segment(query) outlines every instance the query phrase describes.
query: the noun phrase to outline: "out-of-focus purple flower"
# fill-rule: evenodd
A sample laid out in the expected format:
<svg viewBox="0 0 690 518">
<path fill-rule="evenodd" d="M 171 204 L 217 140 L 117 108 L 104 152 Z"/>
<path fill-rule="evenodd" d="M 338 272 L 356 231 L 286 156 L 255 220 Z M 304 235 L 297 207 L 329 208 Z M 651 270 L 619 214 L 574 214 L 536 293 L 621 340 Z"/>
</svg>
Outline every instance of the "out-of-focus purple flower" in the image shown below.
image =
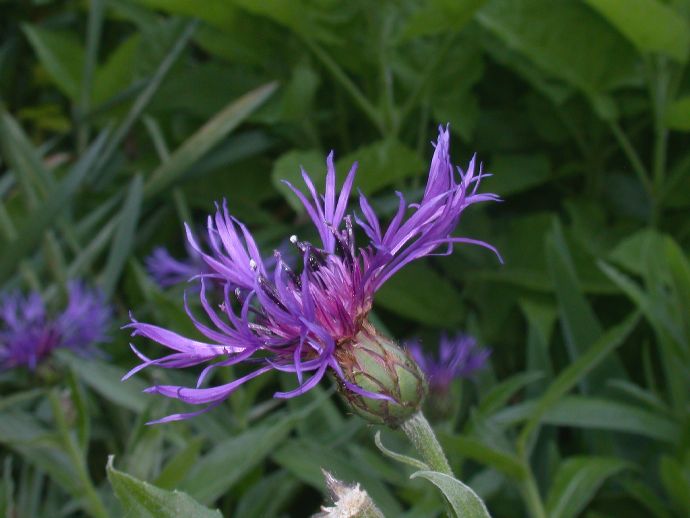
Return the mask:
<svg viewBox="0 0 690 518">
<path fill-rule="evenodd" d="M 468 377 L 484 366 L 490 354 L 491 350 L 479 348 L 475 339 L 469 335 L 459 334 L 455 337 L 450 339 L 447 335 L 442 335 L 437 355 L 424 352 L 418 341 L 407 345 L 408 350 L 427 377 L 431 393 L 446 393 L 454 379 Z"/>
<path fill-rule="evenodd" d="M 200 254 L 186 242 L 187 258 L 181 259 L 175 259 L 165 247 L 158 247 L 145 259 L 147 271 L 160 287 L 165 288 L 190 281 L 195 277 L 206 274 L 213 274 L 213 269 L 209 267 Z M 279 247 L 283 261 L 290 265 L 294 262 L 292 251 L 287 249 L 287 241 Z M 265 266 L 269 268 L 274 267 L 277 261 L 275 255 L 265 259 Z"/>
<path fill-rule="evenodd" d="M 146 266 L 149 273 L 158 285 L 164 288 L 189 281 L 195 276 L 206 273 L 211 273 L 210 269 L 195 250 L 188 246 L 188 257 L 184 259 L 177 259 L 173 257 L 165 247 L 157 247 L 146 259 Z"/>
<path fill-rule="evenodd" d="M 476 192 L 483 173 L 473 157 L 466 171 L 451 166 L 448 150 L 449 130 L 441 126 L 422 201 L 409 205 L 400 192 L 398 210 L 384 229 L 365 195 L 358 195 L 362 217 L 354 216 L 355 221 L 368 237 L 368 243 L 358 247 L 355 243 L 352 216 L 346 214 L 357 165 L 353 165 L 338 194 L 332 153 L 328 156 L 325 194 L 318 193 L 309 175 L 302 170 L 307 195 L 285 181 L 304 206 L 319 235 L 320 244 L 314 245 L 293 235 L 290 240 L 301 256 L 299 271 L 292 270 L 279 252 L 274 252 L 275 265 L 269 268 L 247 227 L 230 215 L 225 201 L 207 221 L 209 252 L 204 251 L 187 226 L 187 240 L 213 272 L 201 276 L 200 301 L 212 326 L 200 320 L 187 308 L 190 319 L 209 342 L 196 341 L 157 326 L 132 320 L 133 335 L 141 335 L 175 351 L 170 355 L 152 360 L 131 346 L 143 363 L 131 370 L 125 378 L 150 365 L 177 368 L 206 364 L 195 388 L 166 385 L 152 386 L 148 391 L 193 404 L 208 405 L 203 411 L 224 400 L 244 382 L 272 370 L 295 373 L 298 384 L 297 389 L 274 394 L 279 398 L 295 397 L 313 388 L 330 368 L 346 389 L 368 398 L 391 399 L 384 395 L 373 393 L 347 381 L 338 358 L 369 325 L 367 320 L 375 294 L 391 276 L 408 263 L 431 254 L 449 255 L 457 243 L 477 244 L 498 253 L 491 245 L 471 238 L 452 236 L 464 209 L 473 203 L 498 200 L 496 195 Z M 241 363 L 251 358 L 258 369 L 232 382 L 215 387 L 201 388 L 204 380 L 213 368 Z M 214 308 L 206 296 L 206 279 L 223 283 L 223 304 Z M 160 421 L 180 420 L 199 413 L 170 415 Z"/>
<path fill-rule="evenodd" d="M 37 292 L 24 296 L 17 292 L 5 295 L 0 301 L 0 371 L 21 366 L 34 370 L 40 361 L 57 348 L 66 348 L 82 354 L 89 354 L 91 345 L 108 340 L 106 333 L 111 317 L 111 311 L 100 292 L 88 289 L 81 282 L 73 281 L 68 286 L 68 303 L 64 311 L 51 318 L 47 313 L 43 300 Z"/>
</svg>

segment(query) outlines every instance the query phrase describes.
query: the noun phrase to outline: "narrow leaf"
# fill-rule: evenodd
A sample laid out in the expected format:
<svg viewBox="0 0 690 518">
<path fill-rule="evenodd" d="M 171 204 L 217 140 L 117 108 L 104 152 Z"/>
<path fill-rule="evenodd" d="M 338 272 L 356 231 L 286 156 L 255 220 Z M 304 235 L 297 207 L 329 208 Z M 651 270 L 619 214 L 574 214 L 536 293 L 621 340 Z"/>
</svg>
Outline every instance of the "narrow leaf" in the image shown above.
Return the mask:
<svg viewBox="0 0 690 518">
<path fill-rule="evenodd" d="M 178 491 L 167 491 L 154 486 L 115 469 L 113 465 L 113 455 L 108 458 L 107 471 L 108 479 L 117 497 L 123 506 L 126 518 L 222 518 L 221 513 L 217 510 L 208 509 L 197 502 L 188 495 Z"/>
<path fill-rule="evenodd" d="M 593 309 L 583 294 L 575 269 L 571 255 L 560 224 L 556 220 L 552 231 L 546 241 L 546 254 L 550 273 L 555 289 L 564 336 L 570 357 L 572 361 L 577 360 L 591 344 L 601 337 L 603 329 Z M 603 387 L 609 378 L 618 376 L 624 377 L 620 364 L 612 359 L 608 359 L 605 366 L 595 370 L 590 376 L 577 380 L 585 391 L 595 390 Z"/>
<path fill-rule="evenodd" d="M 441 434 L 440 439 L 445 449 L 451 457 L 455 455 L 474 460 L 482 464 L 493 468 L 517 480 L 521 480 L 525 476 L 525 471 L 522 464 L 515 455 L 501 451 L 497 448 L 488 445 L 473 437 L 445 435 Z"/>
<path fill-rule="evenodd" d="M 382 443 L 380 435 L 380 431 L 377 431 L 375 435 L 375 443 L 378 449 L 385 455 L 397 461 L 411 466 L 423 470 L 428 470 L 430 467 L 423 462 L 415 458 L 400 454 L 392 451 L 385 447 Z"/>
<path fill-rule="evenodd" d="M 127 195 L 119 219 L 118 228 L 113 239 L 107 262 L 103 273 L 102 288 L 106 296 L 112 296 L 126 261 L 133 247 L 143 198 L 143 182 L 141 176 L 137 174 L 130 184 Z"/>
<path fill-rule="evenodd" d="M 569 458 L 561 464 L 557 472 L 546 501 L 546 508 L 548 516 L 552 518 L 574 518 L 584 509 L 606 479 L 628 467 L 628 463 L 617 458 L 593 457 L 586 457 Z"/>
<path fill-rule="evenodd" d="M 540 423 L 545 413 L 551 408 L 586 375 L 597 366 L 627 338 L 636 325 L 640 315 L 636 312 L 629 316 L 620 324 L 610 329 L 574 362 L 561 372 L 538 401 L 528 422 L 521 433 L 519 441 L 524 448 L 532 433 Z"/>
<path fill-rule="evenodd" d="M 247 93 L 231 103 L 189 138 L 171 155 L 169 159 L 155 170 L 146 185 L 145 190 L 147 196 L 155 195 L 169 186 L 177 180 L 216 144 L 225 137 L 269 98 L 277 88 L 277 83 L 269 83 Z"/>
<path fill-rule="evenodd" d="M 211 503 L 230 490 L 237 481 L 250 470 L 261 462 L 283 442 L 295 424 L 295 420 L 289 416 L 282 418 L 271 425 L 258 426 L 245 433 L 229 439 L 219 444 L 199 459 L 189 471 L 181 487 L 203 503 Z"/>
<path fill-rule="evenodd" d="M 95 359 L 84 359 L 68 353 L 58 355 L 60 360 L 68 364 L 78 378 L 104 398 L 116 404 L 135 412 L 140 413 L 145 409 L 147 403 L 143 391 L 146 385 L 141 380 L 133 378 L 124 383 L 120 380 L 126 372 L 122 369 Z"/>
<path fill-rule="evenodd" d="M 77 40 L 69 33 L 51 30 L 32 25 L 26 24 L 23 29 L 39 60 L 59 89 L 72 100 L 76 100 L 78 96 L 84 60 L 84 51 Z"/>
<path fill-rule="evenodd" d="M 411 475 L 412 479 L 421 477 L 427 479 L 440 489 L 450 504 L 455 514 L 459 518 L 490 518 L 490 515 L 485 505 L 479 496 L 468 486 L 450 476 L 443 473 L 432 471 L 419 471 Z"/>
<path fill-rule="evenodd" d="M 680 429 L 679 425 L 660 413 L 647 410 L 639 406 L 626 404 L 611 400 L 578 396 L 570 396 L 564 398 L 551 408 L 544 416 L 543 422 L 550 424 L 583 428 L 590 428 L 616 431 L 635 434 L 674 444 L 680 436 Z"/>
<path fill-rule="evenodd" d="M 34 250 L 42 238 L 45 231 L 53 226 L 62 210 L 69 206 L 69 202 L 85 178 L 94 157 L 101 151 L 108 132 L 104 132 L 79 162 L 74 165 L 66 177 L 52 190 L 47 195 L 46 202 L 42 204 L 39 211 L 25 222 L 17 231 L 18 239 L 12 241 L 10 247 L 4 251 L 0 259 L 0 282 L 4 280 L 14 272 L 18 263 Z M 0 130 L 0 139 L 5 150 L 9 146 L 13 146 L 15 142 L 7 132 Z"/>
<path fill-rule="evenodd" d="M 690 96 L 685 96 L 669 104 L 667 108 L 665 116 L 666 122 L 670 129 L 681 131 L 690 131 Z"/>
</svg>

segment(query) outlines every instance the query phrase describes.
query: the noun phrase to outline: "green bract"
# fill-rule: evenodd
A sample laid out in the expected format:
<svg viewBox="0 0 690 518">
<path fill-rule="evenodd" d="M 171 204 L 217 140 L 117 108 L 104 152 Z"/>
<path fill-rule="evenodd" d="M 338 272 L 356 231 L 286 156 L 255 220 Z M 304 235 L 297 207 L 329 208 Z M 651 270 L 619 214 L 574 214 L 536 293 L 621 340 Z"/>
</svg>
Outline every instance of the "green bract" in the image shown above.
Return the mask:
<svg viewBox="0 0 690 518">
<path fill-rule="evenodd" d="M 409 354 L 389 338 L 382 336 L 369 324 L 365 324 L 355 338 L 339 345 L 336 357 L 347 381 L 369 392 L 389 397 L 391 399 L 375 399 L 355 393 L 339 382 L 339 390 L 353 411 L 370 422 L 387 425 L 394 428 L 399 426 L 407 419 L 418 411 L 427 393 L 427 382 L 419 367 Z"/>
</svg>

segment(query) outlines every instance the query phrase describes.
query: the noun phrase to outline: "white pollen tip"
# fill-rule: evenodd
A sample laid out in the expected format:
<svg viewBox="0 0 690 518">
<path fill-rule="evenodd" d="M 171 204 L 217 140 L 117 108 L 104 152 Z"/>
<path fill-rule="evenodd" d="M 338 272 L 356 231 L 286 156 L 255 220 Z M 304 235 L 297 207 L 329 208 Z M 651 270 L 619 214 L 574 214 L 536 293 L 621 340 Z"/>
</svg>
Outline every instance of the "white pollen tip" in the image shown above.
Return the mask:
<svg viewBox="0 0 690 518">
<path fill-rule="evenodd" d="M 250 259 L 249 264 L 250 269 L 255 270 L 257 269 L 257 264 L 255 260 L 254 259 Z"/>
<path fill-rule="evenodd" d="M 298 240 L 297 236 L 295 235 L 291 235 L 289 239 L 292 244 L 296 244 Z"/>
</svg>

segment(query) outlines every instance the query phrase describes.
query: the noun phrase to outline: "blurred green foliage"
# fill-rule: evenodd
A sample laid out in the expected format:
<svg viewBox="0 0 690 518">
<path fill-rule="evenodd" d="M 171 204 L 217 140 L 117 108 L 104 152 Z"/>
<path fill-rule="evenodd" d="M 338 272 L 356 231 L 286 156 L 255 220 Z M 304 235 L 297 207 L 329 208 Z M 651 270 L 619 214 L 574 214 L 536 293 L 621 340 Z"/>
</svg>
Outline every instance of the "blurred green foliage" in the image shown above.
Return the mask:
<svg viewBox="0 0 690 518">
<path fill-rule="evenodd" d="M 451 123 L 454 162 L 464 166 L 475 151 L 493 175 L 482 187 L 505 198 L 501 204 L 470 208 L 460 231 L 498 246 L 506 262 L 501 266 L 485 251 L 467 248 L 414 265 L 396 276 L 377 297 L 376 317 L 397 339 L 419 336 L 431 348 L 440 330 L 470 332 L 493 350 L 490 370 L 456 388 L 456 415 L 437 425 L 456 471 L 487 503 L 493 517 L 539 516 L 540 506 L 549 517 L 677 517 L 690 515 L 690 144 L 689 2 L 685 0 L 448 0 L 418 1 L 250 0 L 3 0 L 0 5 L 0 281 L 4 289 L 37 289 L 59 304 L 68 278 L 83 277 L 102 287 L 117 307 L 117 324 L 126 323 L 129 308 L 140 317 L 190 333 L 179 288 L 160 290 L 147 275 L 142 259 L 158 244 L 184 254 L 182 221 L 202 224 L 214 201 L 227 197 L 232 213 L 248 223 L 268 252 L 292 233 L 309 233 L 307 220 L 279 179 L 297 179 L 300 164 L 318 179 L 333 148 L 341 176 L 359 159 L 357 186 L 372 197 L 383 215 L 395 211 L 394 189 L 420 194 L 438 123 Z M 306 516 L 318 509 L 324 487 L 321 466 L 345 481 L 359 481 L 387 516 L 436 516 L 445 509 L 439 497 L 376 451 L 371 430 L 345 412 L 325 387 L 282 405 L 269 398 L 279 377 L 254 380 L 213 412 L 182 423 L 147 428 L 144 423 L 174 410 L 162 399 L 141 394 L 145 377 L 191 384 L 191 375 L 154 370 L 121 384 L 119 379 L 134 363 L 125 332 L 114 329 L 107 360 L 85 360 L 64 355 L 39 374 L 0 372 L 0 516 L 217 516 L 216 507 L 227 516 Z M 397 451 L 406 449 L 399 435 L 386 431 L 383 439 Z"/>
</svg>

